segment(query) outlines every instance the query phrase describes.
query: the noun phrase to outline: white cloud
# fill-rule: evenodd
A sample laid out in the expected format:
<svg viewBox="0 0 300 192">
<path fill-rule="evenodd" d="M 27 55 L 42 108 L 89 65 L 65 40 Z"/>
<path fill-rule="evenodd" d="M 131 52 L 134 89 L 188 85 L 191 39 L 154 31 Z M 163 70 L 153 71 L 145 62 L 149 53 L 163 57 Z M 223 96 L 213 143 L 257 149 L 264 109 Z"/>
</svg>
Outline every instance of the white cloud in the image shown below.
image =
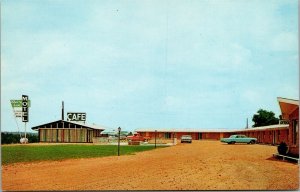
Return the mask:
<svg viewBox="0 0 300 192">
<path fill-rule="evenodd" d="M 291 99 L 299 99 L 299 89 L 297 89 L 293 86 L 289 84 L 282 84 L 278 85 L 278 97 L 290 98 Z"/>
<path fill-rule="evenodd" d="M 209 60 L 210 62 L 215 64 L 218 69 L 218 70 L 227 71 L 244 71 L 253 69 L 252 58 L 252 53 L 250 49 L 248 49 L 237 43 L 230 43 L 228 46 L 224 47 L 220 47 L 212 48 Z"/>
<path fill-rule="evenodd" d="M 12 93 L 13 92 L 25 92 L 29 90 L 32 91 L 37 89 L 37 87 L 33 82 L 29 81 L 23 81 L 16 77 L 14 81 L 7 82 L 7 83 L 2 85 L 1 88 L 2 92 Z"/>
<path fill-rule="evenodd" d="M 242 92 L 241 96 L 245 103 L 246 105 L 246 103 L 251 105 L 257 105 L 261 103 L 263 103 L 265 97 L 263 95 L 262 90 L 250 88 L 249 89 Z"/>
<path fill-rule="evenodd" d="M 197 91 L 192 92 L 192 91 L 189 92 L 184 94 L 180 93 L 177 95 L 172 94 L 174 95 L 168 94 L 170 95 L 165 96 L 164 101 L 162 108 L 163 110 L 167 111 L 171 111 L 179 113 L 193 113 L 198 110 L 201 109 L 201 111 L 205 112 L 208 114 L 219 111 L 227 111 L 229 106 L 232 106 L 234 99 L 236 99 L 235 95 L 236 94 L 229 90 L 209 90 L 211 91 L 206 90 L 205 92 Z"/>
<path fill-rule="evenodd" d="M 181 98 L 174 96 L 166 96 L 164 102 L 164 107 L 167 111 L 168 110 L 172 111 L 180 109 L 184 110 L 186 101 L 186 99 Z"/>
<path fill-rule="evenodd" d="M 277 51 L 291 51 L 296 52 L 298 48 L 298 36 L 296 33 L 290 32 L 283 32 L 275 36 L 271 42 L 271 44 L 272 50 Z"/>
</svg>

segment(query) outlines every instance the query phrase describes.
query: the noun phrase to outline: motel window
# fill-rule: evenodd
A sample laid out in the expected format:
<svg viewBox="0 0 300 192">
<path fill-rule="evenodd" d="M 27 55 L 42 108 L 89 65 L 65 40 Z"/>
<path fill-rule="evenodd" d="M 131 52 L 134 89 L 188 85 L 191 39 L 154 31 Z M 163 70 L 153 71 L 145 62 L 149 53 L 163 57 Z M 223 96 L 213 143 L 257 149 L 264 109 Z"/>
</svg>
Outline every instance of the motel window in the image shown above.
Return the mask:
<svg viewBox="0 0 300 192">
<path fill-rule="evenodd" d="M 171 139 L 171 133 L 165 133 L 165 138 L 169 139 L 170 137 Z"/>
</svg>

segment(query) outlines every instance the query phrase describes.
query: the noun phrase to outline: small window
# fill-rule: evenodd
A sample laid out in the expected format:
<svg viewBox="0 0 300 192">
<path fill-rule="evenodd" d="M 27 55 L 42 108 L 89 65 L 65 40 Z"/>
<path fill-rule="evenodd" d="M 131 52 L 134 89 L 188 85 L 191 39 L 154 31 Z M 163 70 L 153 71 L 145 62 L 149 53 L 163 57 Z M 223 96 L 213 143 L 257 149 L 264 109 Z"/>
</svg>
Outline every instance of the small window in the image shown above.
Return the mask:
<svg viewBox="0 0 300 192">
<path fill-rule="evenodd" d="M 167 139 L 171 138 L 171 133 L 165 133 L 165 138 Z"/>
</svg>

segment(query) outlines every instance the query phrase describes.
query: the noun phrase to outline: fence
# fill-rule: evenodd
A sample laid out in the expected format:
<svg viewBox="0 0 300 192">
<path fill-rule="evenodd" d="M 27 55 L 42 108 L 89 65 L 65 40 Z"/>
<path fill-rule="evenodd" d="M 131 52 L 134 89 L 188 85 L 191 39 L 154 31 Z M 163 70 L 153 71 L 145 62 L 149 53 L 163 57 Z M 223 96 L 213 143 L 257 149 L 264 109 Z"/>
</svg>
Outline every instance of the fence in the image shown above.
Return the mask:
<svg viewBox="0 0 300 192">
<path fill-rule="evenodd" d="M 103 144 L 116 143 L 118 142 L 118 137 L 93 137 L 93 143 L 99 143 Z M 127 142 L 127 140 L 123 138 L 120 138 L 120 142 Z"/>
</svg>

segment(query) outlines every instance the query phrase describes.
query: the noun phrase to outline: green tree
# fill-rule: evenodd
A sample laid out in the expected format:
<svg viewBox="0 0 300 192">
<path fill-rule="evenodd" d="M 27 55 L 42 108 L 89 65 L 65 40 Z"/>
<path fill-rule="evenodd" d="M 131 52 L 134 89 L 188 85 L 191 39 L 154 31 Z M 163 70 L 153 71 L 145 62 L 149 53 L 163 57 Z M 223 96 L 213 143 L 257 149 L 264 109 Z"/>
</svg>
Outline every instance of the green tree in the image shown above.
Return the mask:
<svg viewBox="0 0 300 192">
<path fill-rule="evenodd" d="M 265 126 L 270 125 L 278 124 L 279 123 L 279 119 L 275 117 L 275 113 L 274 112 L 261 109 L 260 108 L 257 112 L 257 114 L 254 114 L 252 120 L 254 123 L 253 127 Z"/>
</svg>

